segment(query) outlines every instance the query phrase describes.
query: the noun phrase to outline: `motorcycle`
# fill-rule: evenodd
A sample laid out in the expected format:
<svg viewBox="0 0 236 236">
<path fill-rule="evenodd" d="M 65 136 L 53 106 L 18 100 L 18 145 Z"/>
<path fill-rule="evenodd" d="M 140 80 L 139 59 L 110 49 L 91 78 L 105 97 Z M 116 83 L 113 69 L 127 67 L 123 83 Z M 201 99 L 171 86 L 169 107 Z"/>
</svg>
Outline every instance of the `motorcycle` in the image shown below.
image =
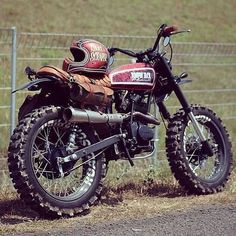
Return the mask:
<svg viewBox="0 0 236 236">
<path fill-rule="evenodd" d="M 94 40 L 83 40 L 72 43 L 71 50 L 75 60 L 66 58 L 62 69 L 52 66 L 45 66 L 35 71 L 28 66 L 25 71 L 31 81 L 17 90 L 26 89 L 38 92 L 32 96 L 27 96 L 19 111 L 19 122 L 12 135 L 8 150 L 8 166 L 13 183 L 21 198 L 34 209 L 44 214 L 59 216 L 73 216 L 87 211 L 96 201 L 100 196 L 107 170 L 110 161 L 122 159 L 127 161 L 133 166 L 135 160 L 141 157 L 146 158 L 155 153 L 156 147 L 155 130 L 161 123 L 155 115 L 150 114 L 154 105 L 157 108 L 163 120 L 167 123 L 166 132 L 166 149 L 167 157 L 171 170 L 181 186 L 190 192 L 196 194 L 209 194 L 222 191 L 232 171 L 233 161 L 231 144 L 228 132 L 219 117 L 209 108 L 199 105 L 190 105 L 179 86 L 189 81 L 185 72 L 178 76 L 173 74 L 171 62 L 173 51 L 169 37 L 187 31 L 179 30 L 174 26 L 163 24 L 158 29 L 154 46 L 144 51 L 136 52 L 119 48 L 108 48 Z M 117 52 L 127 55 L 136 59 L 135 63 L 124 65 L 112 70 L 108 71 L 110 63 Z M 173 92 L 182 107 L 172 116 L 164 103 Z M 172 55 L 168 58 L 161 48 L 169 46 Z"/>
</svg>

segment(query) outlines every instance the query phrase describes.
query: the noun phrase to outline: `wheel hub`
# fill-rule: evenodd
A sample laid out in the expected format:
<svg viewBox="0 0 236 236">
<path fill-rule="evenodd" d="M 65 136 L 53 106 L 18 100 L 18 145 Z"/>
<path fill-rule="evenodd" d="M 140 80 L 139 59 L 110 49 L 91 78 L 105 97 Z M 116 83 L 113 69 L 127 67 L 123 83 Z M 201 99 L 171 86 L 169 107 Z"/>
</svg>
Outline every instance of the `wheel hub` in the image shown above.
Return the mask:
<svg viewBox="0 0 236 236">
<path fill-rule="evenodd" d="M 59 177 L 61 177 L 57 161 L 58 157 L 64 157 L 68 155 L 67 151 L 66 151 L 65 147 L 57 147 L 54 146 L 50 147 L 50 149 L 51 151 L 46 154 L 48 155 L 45 155 L 45 159 L 42 160 L 43 163 L 41 165 L 43 170 L 44 169 L 46 170 L 43 172 L 42 173 L 43 176 L 49 179 L 61 178 Z M 63 171 L 65 174 L 66 177 L 69 173 L 69 170 L 73 168 L 74 164 L 73 162 L 68 162 L 70 163 L 65 163 L 62 165 Z"/>
<path fill-rule="evenodd" d="M 202 147 L 202 143 L 200 142 L 199 138 L 193 135 L 194 136 L 189 137 L 186 144 L 186 151 L 188 155 L 188 158 L 191 163 L 196 166 L 201 165 L 202 162 L 207 159 L 208 156 L 205 153 Z"/>
</svg>

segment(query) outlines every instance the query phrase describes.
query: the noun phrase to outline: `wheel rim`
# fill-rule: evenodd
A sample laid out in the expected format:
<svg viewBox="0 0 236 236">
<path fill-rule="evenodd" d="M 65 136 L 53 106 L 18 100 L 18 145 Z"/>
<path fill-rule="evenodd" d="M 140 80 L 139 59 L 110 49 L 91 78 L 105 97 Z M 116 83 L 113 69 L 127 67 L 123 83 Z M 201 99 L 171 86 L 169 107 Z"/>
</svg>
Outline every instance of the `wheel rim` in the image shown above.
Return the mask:
<svg viewBox="0 0 236 236">
<path fill-rule="evenodd" d="M 208 182 L 212 182 L 221 176 L 222 166 L 224 160 L 223 157 L 224 153 L 222 149 L 223 144 L 222 139 L 219 141 L 220 133 L 217 128 L 211 120 L 211 119 L 203 115 L 197 115 L 195 116 L 199 124 L 200 128 L 203 133 L 205 137 L 208 141 L 213 151 L 213 156 L 209 157 L 201 151 L 201 142 L 196 132 L 195 131 L 191 121 L 189 120 L 185 128 L 183 136 L 183 147 L 186 159 L 189 166 L 193 174 L 203 181 Z"/>
<path fill-rule="evenodd" d="M 80 160 L 75 163 L 63 167 L 68 173 L 64 177 L 60 177 L 55 167 L 56 156 L 61 156 L 65 151 L 68 145 L 68 141 L 69 133 L 71 128 L 70 125 L 63 124 L 60 120 L 50 120 L 40 126 L 31 141 L 31 158 L 34 175 L 42 189 L 50 195 L 59 200 L 68 201 L 78 199 L 88 192 L 95 178 L 96 160 L 93 158 L 94 154 L 91 154 Z M 77 133 L 77 146 L 72 149 L 75 151 L 91 144 L 91 142 L 82 129 L 79 129 Z M 80 168 L 75 168 L 76 166 L 80 166 Z M 72 172 L 69 171 L 73 168 Z"/>
</svg>

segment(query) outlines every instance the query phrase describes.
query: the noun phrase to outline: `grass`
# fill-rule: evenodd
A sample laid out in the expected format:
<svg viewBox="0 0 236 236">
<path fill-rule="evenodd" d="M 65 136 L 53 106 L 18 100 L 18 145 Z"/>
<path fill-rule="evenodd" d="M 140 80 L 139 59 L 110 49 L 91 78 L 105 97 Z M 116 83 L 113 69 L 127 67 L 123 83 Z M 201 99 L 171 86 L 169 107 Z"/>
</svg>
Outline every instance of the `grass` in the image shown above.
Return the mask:
<svg viewBox="0 0 236 236">
<path fill-rule="evenodd" d="M 125 0 L 116 1 L 102 0 L 98 2 L 91 0 L 66 1 L 54 0 L 52 3 L 45 0 L 38 2 L 30 0 L 1 0 L 0 19 L 1 27 L 10 27 L 15 25 L 19 31 L 34 32 L 62 32 L 75 33 L 98 34 L 145 35 L 153 35 L 156 28 L 160 23 L 176 24 L 183 28 L 190 28 L 193 32 L 192 36 L 179 37 L 180 40 L 219 42 L 235 42 L 236 38 L 236 29 L 232 26 L 232 22 L 235 22 L 236 18 L 234 11 L 236 4 L 234 0 L 217 1 L 211 0 L 202 0 L 198 1 L 190 0 L 167 1 L 159 0 L 149 0 L 147 5 L 146 1 L 138 0 L 130 1 L 129 3 Z"/>
</svg>

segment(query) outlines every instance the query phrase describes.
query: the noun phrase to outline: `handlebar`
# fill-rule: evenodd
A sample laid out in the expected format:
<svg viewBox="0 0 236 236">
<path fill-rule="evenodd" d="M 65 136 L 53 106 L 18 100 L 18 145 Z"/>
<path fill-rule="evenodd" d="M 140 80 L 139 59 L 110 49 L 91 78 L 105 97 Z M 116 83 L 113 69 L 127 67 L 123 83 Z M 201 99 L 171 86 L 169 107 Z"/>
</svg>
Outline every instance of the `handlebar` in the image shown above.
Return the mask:
<svg viewBox="0 0 236 236">
<path fill-rule="evenodd" d="M 137 53 L 134 52 L 129 50 L 117 48 L 108 48 L 108 50 L 111 56 L 113 56 L 116 52 L 120 52 L 129 56 L 133 57 L 137 57 Z"/>
<path fill-rule="evenodd" d="M 154 52 L 159 48 L 159 44 L 161 37 L 168 37 L 175 34 L 187 32 L 190 32 L 190 30 L 184 30 L 178 31 L 178 30 L 177 26 L 173 25 L 174 26 L 167 26 L 166 24 L 162 24 L 159 28 L 157 33 L 157 37 L 155 42 L 153 48 L 148 49 L 143 52 L 142 51 L 137 53 L 134 52 L 129 50 L 117 48 L 109 48 L 108 50 L 111 56 L 113 56 L 116 52 L 120 52 L 129 56 L 134 57 L 140 59 L 144 58 L 145 56 Z"/>
</svg>

